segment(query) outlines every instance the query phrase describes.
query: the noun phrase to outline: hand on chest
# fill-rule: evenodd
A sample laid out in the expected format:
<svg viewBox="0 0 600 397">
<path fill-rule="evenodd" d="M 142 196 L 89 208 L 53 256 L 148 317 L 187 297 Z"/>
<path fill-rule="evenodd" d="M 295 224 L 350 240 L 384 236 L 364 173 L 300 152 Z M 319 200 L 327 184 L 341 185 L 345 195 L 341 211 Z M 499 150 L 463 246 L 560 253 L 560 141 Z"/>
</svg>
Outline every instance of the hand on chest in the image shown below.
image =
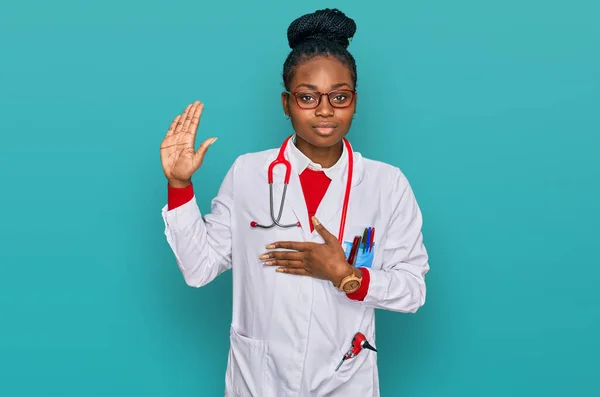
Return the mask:
<svg viewBox="0 0 600 397">
<path fill-rule="evenodd" d="M 262 197 L 262 200 L 253 199 L 253 205 L 245 208 L 249 218 L 242 222 L 255 221 L 263 225 L 273 225 L 275 219 L 281 225 L 287 225 L 291 227 L 281 227 L 276 225 L 270 228 L 251 227 L 249 233 L 254 236 L 252 246 L 256 245 L 257 250 L 262 251 L 266 245 L 276 241 L 305 241 L 321 243 L 323 239 L 314 229 L 311 220 L 314 215 L 327 230 L 338 238 L 344 217 L 342 247 L 353 265 L 359 267 L 372 267 L 375 262 L 377 242 L 383 235 L 383 218 L 381 212 L 383 203 L 377 191 L 364 184 L 353 186 L 351 192 L 346 213 L 344 215 L 343 207 L 346 190 L 344 180 L 330 180 L 323 172 L 307 169 L 300 175 L 292 176 L 287 188 L 274 184 L 271 191 L 273 195 L 269 200 L 270 191 L 256 187 L 254 196 Z"/>
<path fill-rule="evenodd" d="M 366 226 L 362 234 L 351 234 L 359 229 L 353 227 L 348 233 L 344 233 L 345 238 L 342 243 L 347 258 L 349 263 L 357 267 L 372 267 L 374 255 L 375 239 L 375 227 L 371 226 Z M 306 169 L 300 176 L 300 180 L 307 208 L 309 220 L 316 215 L 320 203 L 328 189 L 331 181 L 322 171 L 317 171 Z M 370 225 L 374 222 L 374 219 L 366 219 L 366 223 Z M 310 223 L 311 233 L 314 229 L 312 223 Z"/>
</svg>

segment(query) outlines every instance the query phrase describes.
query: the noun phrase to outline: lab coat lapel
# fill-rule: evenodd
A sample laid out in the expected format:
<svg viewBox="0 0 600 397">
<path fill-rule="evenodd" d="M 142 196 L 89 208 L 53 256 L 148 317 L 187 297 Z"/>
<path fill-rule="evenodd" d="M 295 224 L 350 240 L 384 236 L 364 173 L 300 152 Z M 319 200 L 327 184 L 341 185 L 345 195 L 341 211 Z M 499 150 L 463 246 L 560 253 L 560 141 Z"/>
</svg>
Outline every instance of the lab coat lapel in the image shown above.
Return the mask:
<svg viewBox="0 0 600 397">
<path fill-rule="evenodd" d="M 329 186 L 318 207 L 315 216 L 323 225 L 328 231 L 337 237 L 339 233 L 339 228 L 341 217 L 345 188 L 345 169 L 342 177 L 337 177 L 332 179 Z M 315 230 L 313 233 L 318 234 Z"/>
<path fill-rule="evenodd" d="M 347 161 L 340 173 L 333 178 L 328 189 L 319 206 L 315 215 L 328 231 L 338 238 L 340 225 L 344 201 L 347 186 L 348 166 Z M 364 168 L 363 160 L 361 154 L 355 152 L 353 156 L 353 171 L 351 188 L 349 200 L 349 208 L 356 195 L 354 189 L 362 180 Z M 348 230 L 348 224 L 352 222 L 347 213 L 346 225 L 344 231 L 344 235 Z M 348 156 L 345 152 L 343 156 Z"/>
<path fill-rule="evenodd" d="M 289 198 L 289 203 L 293 211 L 301 225 L 305 240 L 308 240 L 308 236 L 310 236 L 310 223 L 311 221 L 308 217 L 308 212 L 306 202 L 299 177 L 299 176 L 296 172 L 292 172 L 290 179 L 290 184 L 288 187 L 289 194 L 285 195 Z"/>
</svg>

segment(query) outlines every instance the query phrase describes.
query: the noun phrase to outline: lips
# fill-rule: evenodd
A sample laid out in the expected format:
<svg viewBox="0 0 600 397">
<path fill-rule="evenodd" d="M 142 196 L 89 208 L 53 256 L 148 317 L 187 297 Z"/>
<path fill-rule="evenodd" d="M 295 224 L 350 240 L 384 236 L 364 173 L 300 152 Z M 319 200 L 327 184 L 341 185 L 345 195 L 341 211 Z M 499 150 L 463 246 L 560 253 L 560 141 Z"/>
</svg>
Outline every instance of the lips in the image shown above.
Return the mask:
<svg viewBox="0 0 600 397">
<path fill-rule="evenodd" d="M 332 134 L 335 130 L 337 127 L 337 125 L 333 123 L 328 123 L 322 122 L 324 123 L 319 123 L 313 126 L 313 127 L 319 135 L 324 136 L 328 136 Z"/>
<path fill-rule="evenodd" d="M 314 128 L 336 128 L 337 126 L 336 124 L 332 123 L 322 122 L 324 123 L 319 123 L 315 125 L 314 124 Z"/>
</svg>

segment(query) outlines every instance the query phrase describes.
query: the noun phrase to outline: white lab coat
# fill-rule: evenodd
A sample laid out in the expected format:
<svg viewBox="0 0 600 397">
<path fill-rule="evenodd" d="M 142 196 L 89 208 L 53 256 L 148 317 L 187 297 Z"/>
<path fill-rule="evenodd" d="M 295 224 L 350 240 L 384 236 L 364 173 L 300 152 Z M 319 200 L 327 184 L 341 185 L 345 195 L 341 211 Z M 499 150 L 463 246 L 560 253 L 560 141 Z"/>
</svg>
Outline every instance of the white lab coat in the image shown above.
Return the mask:
<svg viewBox="0 0 600 397">
<path fill-rule="evenodd" d="M 355 333 L 361 331 L 374 347 L 386 349 L 376 344 L 374 314 L 376 308 L 399 312 L 414 312 L 425 303 L 426 290 L 424 278 L 429 269 L 428 258 L 422 239 L 422 217 L 409 182 L 397 167 L 364 158 L 358 152 L 354 153 L 354 174 L 344 236 L 344 242 L 350 242 L 367 227 L 375 227 L 375 245 L 369 270 L 371 277 L 368 293 L 364 301 L 351 300 L 327 281 L 309 277 L 276 273 L 274 267 L 263 266 L 259 256 L 265 252 L 267 244 L 282 240 L 324 242 L 316 231 L 311 232 L 306 206 L 298 173 L 308 164 L 290 139 L 286 152 L 293 169 L 281 222 L 287 224 L 301 221 L 302 227 L 261 229 L 250 227 L 251 220 L 271 225 L 267 168 L 277 155 L 279 148 L 239 156 L 226 175 L 209 213 L 203 219 L 195 199 L 173 210 L 162 209 L 166 237 L 187 284 L 193 287 L 203 287 L 224 271 L 232 269 L 233 305 L 228 362 L 225 379 L 225 395 L 241 397 L 331 396 L 352 397 L 380 396 L 376 352 L 364 349 L 357 357 L 347 361 L 335 372 L 335 368 L 347 350 Z M 346 149 L 331 175 L 333 179 L 315 215 L 331 233 L 337 237 L 346 183 L 347 154 Z M 277 216 L 281 197 L 284 167 L 276 166 L 274 173 L 274 207 Z M 359 252 L 358 265 L 368 258 Z"/>
</svg>

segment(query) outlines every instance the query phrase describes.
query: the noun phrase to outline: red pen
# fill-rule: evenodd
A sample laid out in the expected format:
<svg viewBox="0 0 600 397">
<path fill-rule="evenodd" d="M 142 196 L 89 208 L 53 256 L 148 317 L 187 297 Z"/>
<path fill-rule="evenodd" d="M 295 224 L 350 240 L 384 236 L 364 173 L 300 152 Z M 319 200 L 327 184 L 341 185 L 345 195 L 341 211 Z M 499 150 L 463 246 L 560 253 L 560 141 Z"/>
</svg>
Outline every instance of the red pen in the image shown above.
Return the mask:
<svg viewBox="0 0 600 397">
<path fill-rule="evenodd" d="M 369 244 L 369 251 L 370 253 L 373 247 L 374 237 L 375 231 L 375 227 L 373 227 L 371 232 Z"/>
<path fill-rule="evenodd" d="M 360 236 L 355 236 L 352 246 L 350 254 L 349 253 L 348 263 L 352 265 L 354 264 L 355 256 L 356 256 L 356 252 L 359 246 L 360 240 Z"/>
</svg>

